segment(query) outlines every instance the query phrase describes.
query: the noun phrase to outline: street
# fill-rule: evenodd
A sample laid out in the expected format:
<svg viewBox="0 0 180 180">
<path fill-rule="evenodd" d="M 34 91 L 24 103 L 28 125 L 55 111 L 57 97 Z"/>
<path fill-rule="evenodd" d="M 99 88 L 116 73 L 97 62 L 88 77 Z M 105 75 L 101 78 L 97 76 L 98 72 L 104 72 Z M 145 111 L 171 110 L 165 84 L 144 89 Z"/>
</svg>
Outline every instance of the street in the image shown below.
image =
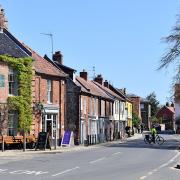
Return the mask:
<svg viewBox="0 0 180 180">
<path fill-rule="evenodd" d="M 162 135 L 166 140 L 163 145 L 151 144 L 144 144 L 143 137 L 139 139 L 129 140 L 123 143 L 116 142 L 100 145 L 95 148 L 76 152 L 41 154 L 36 154 L 25 157 L 24 156 L 18 157 L 0 157 L 0 179 L 5 180 L 3 179 L 10 180 L 12 179 L 17 180 L 25 179 L 27 180 L 36 179 L 38 180 L 43 179 L 82 180 L 115 180 L 119 179 L 126 180 L 141 180 L 145 179 L 154 180 L 178 180 L 180 176 L 180 170 L 174 168 L 180 159 L 180 153 L 177 149 L 180 137 L 177 135 Z"/>
</svg>

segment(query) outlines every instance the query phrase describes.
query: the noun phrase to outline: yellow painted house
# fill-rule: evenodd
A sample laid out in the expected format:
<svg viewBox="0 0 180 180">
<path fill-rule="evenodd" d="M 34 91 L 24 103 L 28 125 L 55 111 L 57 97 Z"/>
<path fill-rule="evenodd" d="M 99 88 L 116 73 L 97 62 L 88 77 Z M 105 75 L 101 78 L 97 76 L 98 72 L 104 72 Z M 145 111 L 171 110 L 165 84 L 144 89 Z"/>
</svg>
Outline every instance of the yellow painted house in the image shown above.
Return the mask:
<svg viewBox="0 0 180 180">
<path fill-rule="evenodd" d="M 133 110 L 132 112 L 133 107 L 133 103 L 132 105 L 131 99 L 130 101 L 127 97 L 126 99 L 126 104 L 125 104 L 127 112 L 127 125 L 131 127 L 132 127 L 132 116 Z"/>
</svg>

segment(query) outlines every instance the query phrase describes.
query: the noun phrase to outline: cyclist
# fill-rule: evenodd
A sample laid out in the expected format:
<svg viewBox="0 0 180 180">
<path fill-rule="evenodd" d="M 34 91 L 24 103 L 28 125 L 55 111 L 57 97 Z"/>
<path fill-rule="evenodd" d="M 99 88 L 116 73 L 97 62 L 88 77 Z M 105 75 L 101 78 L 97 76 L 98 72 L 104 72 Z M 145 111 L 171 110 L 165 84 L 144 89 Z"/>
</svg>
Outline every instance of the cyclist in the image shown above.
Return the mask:
<svg viewBox="0 0 180 180">
<path fill-rule="evenodd" d="M 153 143 L 155 143 L 155 138 L 157 134 L 157 131 L 154 125 L 153 125 L 151 129 L 151 134 Z"/>
</svg>

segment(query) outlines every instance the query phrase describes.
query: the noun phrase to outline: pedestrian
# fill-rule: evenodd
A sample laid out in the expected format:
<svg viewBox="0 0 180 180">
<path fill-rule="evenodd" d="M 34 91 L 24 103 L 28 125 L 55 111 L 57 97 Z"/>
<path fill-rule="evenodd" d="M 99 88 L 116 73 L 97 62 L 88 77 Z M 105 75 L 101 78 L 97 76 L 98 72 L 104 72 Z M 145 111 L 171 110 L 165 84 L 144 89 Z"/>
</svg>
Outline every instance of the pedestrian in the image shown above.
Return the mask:
<svg viewBox="0 0 180 180">
<path fill-rule="evenodd" d="M 130 128 L 131 127 L 127 126 L 125 128 L 126 134 L 127 132 L 128 137 L 130 137 Z"/>
<path fill-rule="evenodd" d="M 140 133 L 140 125 L 137 126 L 138 133 Z"/>
<path fill-rule="evenodd" d="M 142 125 L 141 123 L 141 133 L 143 133 L 144 127 L 143 123 Z"/>
</svg>

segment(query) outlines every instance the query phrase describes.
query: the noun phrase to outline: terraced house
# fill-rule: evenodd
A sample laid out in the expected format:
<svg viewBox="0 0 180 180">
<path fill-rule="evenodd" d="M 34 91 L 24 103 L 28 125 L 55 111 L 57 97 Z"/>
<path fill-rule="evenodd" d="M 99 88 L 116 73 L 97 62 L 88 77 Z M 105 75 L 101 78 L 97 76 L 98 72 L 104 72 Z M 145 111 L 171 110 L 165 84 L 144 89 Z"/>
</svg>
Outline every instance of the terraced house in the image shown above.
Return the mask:
<svg viewBox="0 0 180 180">
<path fill-rule="evenodd" d="M 81 72 L 80 73 L 80 77 L 76 77 L 76 85 L 80 87 L 81 88 L 80 99 L 80 119 L 81 143 L 83 143 L 88 140 L 89 144 L 93 144 L 99 142 L 103 142 L 107 140 L 110 140 L 112 132 L 112 128 L 110 120 L 110 116 L 111 118 L 113 114 L 113 102 L 114 102 L 113 98 L 109 96 L 101 89 L 95 85 L 92 81 L 88 79 L 88 73 L 85 71 Z"/>
</svg>

